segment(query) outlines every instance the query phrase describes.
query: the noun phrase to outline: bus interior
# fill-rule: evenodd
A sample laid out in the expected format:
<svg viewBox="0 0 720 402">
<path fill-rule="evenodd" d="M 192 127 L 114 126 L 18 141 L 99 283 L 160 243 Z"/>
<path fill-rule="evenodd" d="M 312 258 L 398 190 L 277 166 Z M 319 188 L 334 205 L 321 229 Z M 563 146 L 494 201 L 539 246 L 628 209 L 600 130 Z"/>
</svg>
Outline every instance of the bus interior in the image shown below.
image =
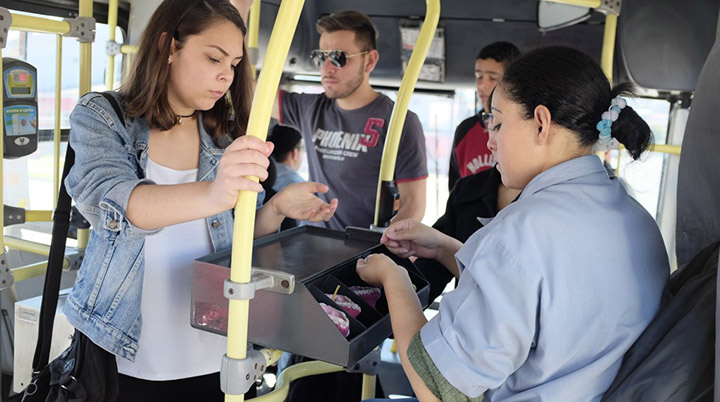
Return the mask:
<svg viewBox="0 0 720 402">
<path fill-rule="evenodd" d="M 419 116 L 425 134 L 428 170 L 426 211 L 422 222 L 431 225 L 443 214 L 448 196 L 448 168 L 455 126 L 482 108 L 475 92 L 474 58 L 480 48 L 495 41 L 509 41 L 523 52 L 543 46 L 562 45 L 581 50 L 602 65 L 611 82 L 631 81 L 639 94 L 628 102 L 651 125 L 656 146 L 636 162 L 624 150 L 616 148 L 599 154 L 613 167 L 629 192 L 657 220 L 673 269 L 688 263 L 698 252 L 720 237 L 720 166 L 716 154 L 720 147 L 720 133 L 717 109 L 720 104 L 720 0 L 558 0 L 441 0 L 439 20 L 407 106 Z M 117 89 L 122 84 L 142 31 L 161 0 L 0 0 L 0 16 L 2 57 L 6 70 L 14 58 L 36 68 L 36 111 L 37 151 L 21 156 L 5 155 L 2 165 L 4 226 L 0 302 L 0 366 L 2 370 L 2 400 L 21 391 L 29 379 L 36 335 L 21 340 L 17 334 L 37 331 L 37 317 L 52 230 L 52 219 L 70 127 L 68 117 L 82 93 Z M 308 56 L 320 39 L 314 23 L 322 16 L 350 9 L 366 13 L 379 31 L 378 48 L 380 59 L 369 80 L 374 89 L 396 101 L 431 1 L 406 0 L 353 2 L 336 0 L 304 0 L 295 30 L 285 28 L 292 40 L 282 65 L 268 65 L 268 44 L 284 4 L 294 0 L 255 0 L 259 19 L 250 18 L 249 29 L 257 29 L 256 48 L 250 44 L 250 61 L 260 74 L 271 67 L 280 71 L 280 88 L 296 92 L 322 93 L 319 71 Z M 380 340 L 377 360 L 387 368 L 377 376 L 387 394 L 411 395 L 396 357 L 391 355 L 392 342 Z M 87 223 L 73 221 L 60 289 L 72 287 L 87 243 Z M 84 21 L 91 26 L 81 34 L 62 31 Z M 340 365 L 357 362 L 328 354 L 327 362 Z M 56 320 L 55 331 L 72 331 L 68 324 Z M 267 393 L 277 384 L 274 376 L 262 385 Z M 25 303 L 24 317 L 17 317 L 17 304 Z M 304 164 L 299 173 L 307 179 L 308 167 Z M 430 305 L 425 315 L 432 316 L 436 304 Z M 12 25 L 3 23 L 4 16 L 12 16 Z M 363 390 L 363 397 L 376 396 L 374 392 Z M 303 286 L 296 278 L 296 287 L 306 292 Z M 63 348 L 57 346 L 53 351 L 56 356 Z"/>
</svg>

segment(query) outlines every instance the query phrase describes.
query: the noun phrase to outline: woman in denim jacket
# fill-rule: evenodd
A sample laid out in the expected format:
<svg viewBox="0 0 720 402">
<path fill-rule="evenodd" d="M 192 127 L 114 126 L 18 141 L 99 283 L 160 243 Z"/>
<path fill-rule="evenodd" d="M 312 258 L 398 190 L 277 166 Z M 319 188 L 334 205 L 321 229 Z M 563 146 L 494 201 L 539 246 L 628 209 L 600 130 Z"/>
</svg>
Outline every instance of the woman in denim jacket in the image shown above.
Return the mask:
<svg viewBox="0 0 720 402">
<path fill-rule="evenodd" d="M 252 87 L 244 40 L 246 28 L 236 9 L 226 0 L 166 0 L 156 9 L 141 39 L 133 73 L 120 93 L 113 94 L 122 106 L 127 124 L 123 124 L 107 100 L 99 94 L 88 94 L 81 99 L 71 115 L 71 145 L 76 153 L 76 162 L 64 184 L 82 213 L 91 223 L 93 228 L 79 276 L 66 302 L 65 312 L 71 324 L 102 348 L 117 356 L 121 400 L 195 400 L 221 400 L 217 373 L 225 346 L 224 337 L 192 329 L 189 324 L 192 268 L 193 259 L 231 246 L 233 223 L 232 210 L 240 190 L 261 191 L 263 187 L 245 176 L 267 177 L 268 158 L 274 146 L 255 137 L 244 135 L 248 120 Z M 330 219 L 337 205 L 336 199 L 327 205 L 313 194 L 329 190 L 320 183 L 297 183 L 276 195 L 256 213 L 255 235 L 259 237 L 276 231 L 285 217 L 318 221 Z"/>
</svg>

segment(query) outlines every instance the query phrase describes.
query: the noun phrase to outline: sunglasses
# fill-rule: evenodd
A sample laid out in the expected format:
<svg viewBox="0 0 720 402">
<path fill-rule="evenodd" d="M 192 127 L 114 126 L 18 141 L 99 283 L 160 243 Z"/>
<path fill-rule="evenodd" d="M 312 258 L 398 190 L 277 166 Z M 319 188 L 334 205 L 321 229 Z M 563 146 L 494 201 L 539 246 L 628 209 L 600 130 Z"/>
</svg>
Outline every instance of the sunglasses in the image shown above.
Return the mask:
<svg viewBox="0 0 720 402">
<path fill-rule="evenodd" d="M 349 55 L 345 52 L 341 50 L 321 50 L 319 49 L 311 51 L 310 56 L 311 60 L 313 61 L 317 68 L 321 68 L 324 64 L 326 60 L 330 60 L 333 65 L 340 68 L 345 66 L 348 58 L 349 58 L 368 53 L 368 51 L 365 51 Z"/>
</svg>

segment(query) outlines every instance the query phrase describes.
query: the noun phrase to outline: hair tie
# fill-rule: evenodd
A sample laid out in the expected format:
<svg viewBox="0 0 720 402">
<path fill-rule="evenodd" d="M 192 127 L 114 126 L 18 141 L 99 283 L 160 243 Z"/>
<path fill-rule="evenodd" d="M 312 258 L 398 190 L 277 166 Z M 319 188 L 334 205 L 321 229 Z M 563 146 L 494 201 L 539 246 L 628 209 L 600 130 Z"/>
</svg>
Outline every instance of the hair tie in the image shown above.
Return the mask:
<svg viewBox="0 0 720 402">
<path fill-rule="evenodd" d="M 623 109 L 627 106 L 627 102 L 623 97 L 617 96 L 611 100 L 611 104 L 607 111 L 602 114 L 601 119 L 597 124 L 596 127 L 599 132 L 599 140 L 604 143 L 607 144 L 611 142 L 611 127 L 613 122 L 617 120 L 622 109 Z"/>
</svg>

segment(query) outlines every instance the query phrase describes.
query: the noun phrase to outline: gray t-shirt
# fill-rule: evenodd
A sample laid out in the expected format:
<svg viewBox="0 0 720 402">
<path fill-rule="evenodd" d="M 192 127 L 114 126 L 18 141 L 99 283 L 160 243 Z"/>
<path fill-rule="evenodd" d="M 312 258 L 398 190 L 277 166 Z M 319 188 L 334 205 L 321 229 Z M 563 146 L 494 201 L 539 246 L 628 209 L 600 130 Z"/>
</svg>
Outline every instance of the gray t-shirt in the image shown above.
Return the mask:
<svg viewBox="0 0 720 402">
<path fill-rule="evenodd" d="M 297 129 L 302 135 L 306 143 L 310 180 L 327 184 L 331 191 L 319 196 L 327 201 L 338 197 L 339 205 L 334 217 L 324 225 L 332 229 L 343 230 L 347 226 L 369 227 L 373 223 L 377 188 L 383 149 L 394 102 L 382 94 L 366 106 L 353 110 L 344 110 L 337 106 L 336 101 L 328 98 L 323 94 L 303 94 L 281 91 L 279 95 L 280 113 L 280 123 Z M 427 177 L 425 140 L 420 122 L 416 114 L 408 111 L 402 133 L 395 170 L 395 180 L 399 182 L 423 179 Z"/>
</svg>

